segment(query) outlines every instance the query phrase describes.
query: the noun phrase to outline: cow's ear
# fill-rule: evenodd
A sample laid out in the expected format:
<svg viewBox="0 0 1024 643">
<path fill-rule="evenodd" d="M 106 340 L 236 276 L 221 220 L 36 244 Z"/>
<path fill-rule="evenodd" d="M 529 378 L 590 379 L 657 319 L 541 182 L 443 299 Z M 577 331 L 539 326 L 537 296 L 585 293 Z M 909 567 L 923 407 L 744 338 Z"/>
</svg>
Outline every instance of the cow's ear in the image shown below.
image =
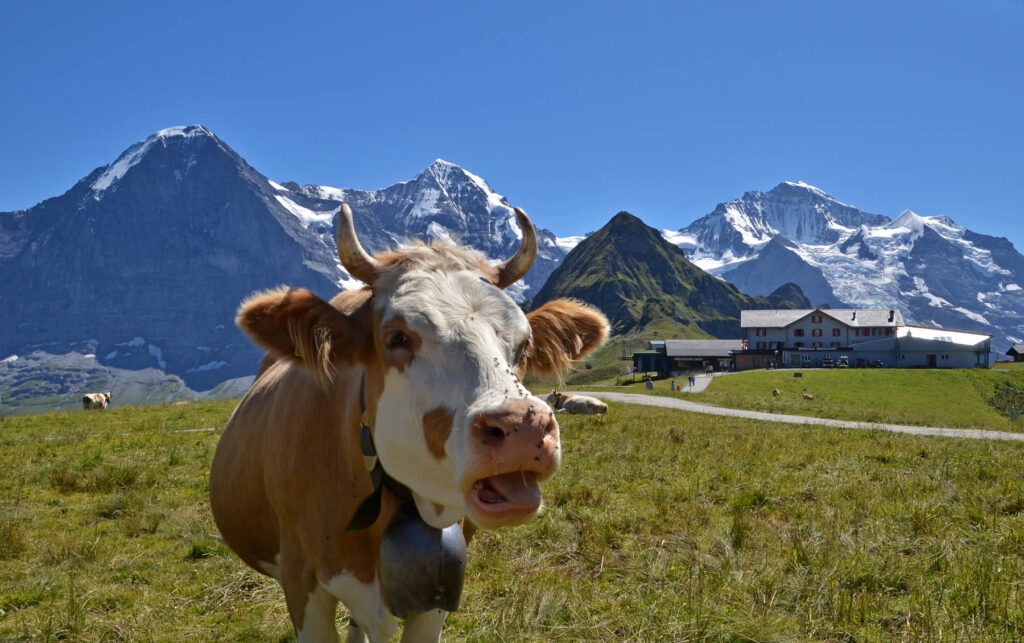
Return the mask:
<svg viewBox="0 0 1024 643">
<path fill-rule="evenodd" d="M 559 375 L 568 370 L 573 362 L 583 357 L 603 344 L 609 333 L 609 324 L 604 315 L 596 309 L 580 302 L 564 299 L 557 299 L 549 302 L 526 315 L 533 332 L 533 345 L 529 355 L 526 367 L 528 371 L 540 376 Z"/>
<path fill-rule="evenodd" d="M 315 373 L 329 376 L 339 364 L 362 359 L 360 347 L 368 346 L 365 329 L 357 318 L 357 314 L 346 315 L 307 290 L 282 288 L 254 294 L 242 303 L 235 321 L 255 342 L 281 357 L 303 365 Z"/>
</svg>

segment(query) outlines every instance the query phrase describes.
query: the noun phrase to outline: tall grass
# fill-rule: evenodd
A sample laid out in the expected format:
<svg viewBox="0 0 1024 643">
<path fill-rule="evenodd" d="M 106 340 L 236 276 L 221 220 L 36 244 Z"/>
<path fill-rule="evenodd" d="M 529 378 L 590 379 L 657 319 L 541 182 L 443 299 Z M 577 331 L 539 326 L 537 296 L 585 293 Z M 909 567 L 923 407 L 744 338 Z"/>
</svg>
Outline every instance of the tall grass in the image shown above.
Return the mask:
<svg viewBox="0 0 1024 643">
<path fill-rule="evenodd" d="M 561 416 L 564 467 L 545 487 L 545 510 L 524 527 L 478 534 L 473 540 L 462 610 L 448 618 L 447 640 L 766 640 L 1019 640 L 1024 628 L 1024 445 L 776 425 L 613 404 L 607 417 Z M 171 640 L 283 641 L 293 637 L 279 587 L 243 565 L 220 541 L 206 503 L 208 467 L 219 434 L 175 431 L 224 424 L 231 405 L 221 404 L 6 419 L 0 428 L 0 640 Z"/>
</svg>

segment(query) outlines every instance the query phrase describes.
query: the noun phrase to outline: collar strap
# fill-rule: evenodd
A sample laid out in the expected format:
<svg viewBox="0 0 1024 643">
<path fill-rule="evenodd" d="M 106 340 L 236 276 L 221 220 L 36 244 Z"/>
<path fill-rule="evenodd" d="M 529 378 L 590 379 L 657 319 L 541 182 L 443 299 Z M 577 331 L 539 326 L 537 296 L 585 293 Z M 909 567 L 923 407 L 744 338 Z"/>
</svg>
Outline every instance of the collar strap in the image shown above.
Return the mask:
<svg viewBox="0 0 1024 643">
<path fill-rule="evenodd" d="M 360 503 L 347 526 L 345 531 L 357 531 L 367 528 L 376 522 L 380 514 L 383 487 L 387 486 L 388 490 L 397 497 L 407 499 L 412 497 L 409 490 L 386 474 L 380 462 L 374 443 L 366 412 L 365 391 L 366 376 L 365 371 L 362 376 L 360 387 L 360 402 L 361 422 L 360 445 L 364 465 L 369 472 L 373 486 L 371 493 Z"/>
</svg>

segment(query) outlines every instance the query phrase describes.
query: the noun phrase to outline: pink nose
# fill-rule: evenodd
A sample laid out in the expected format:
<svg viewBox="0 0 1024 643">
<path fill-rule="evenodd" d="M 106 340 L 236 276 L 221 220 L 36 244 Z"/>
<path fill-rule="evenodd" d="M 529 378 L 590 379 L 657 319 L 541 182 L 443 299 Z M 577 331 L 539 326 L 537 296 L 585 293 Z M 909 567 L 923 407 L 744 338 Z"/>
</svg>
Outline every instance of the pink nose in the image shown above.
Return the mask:
<svg viewBox="0 0 1024 643">
<path fill-rule="evenodd" d="M 527 400 L 512 400 L 493 410 L 478 414 L 474 420 L 471 431 L 472 439 L 478 453 L 482 455 L 498 470 L 519 470 L 547 472 L 558 464 L 559 434 L 558 424 L 549 408 L 544 404 Z"/>
</svg>

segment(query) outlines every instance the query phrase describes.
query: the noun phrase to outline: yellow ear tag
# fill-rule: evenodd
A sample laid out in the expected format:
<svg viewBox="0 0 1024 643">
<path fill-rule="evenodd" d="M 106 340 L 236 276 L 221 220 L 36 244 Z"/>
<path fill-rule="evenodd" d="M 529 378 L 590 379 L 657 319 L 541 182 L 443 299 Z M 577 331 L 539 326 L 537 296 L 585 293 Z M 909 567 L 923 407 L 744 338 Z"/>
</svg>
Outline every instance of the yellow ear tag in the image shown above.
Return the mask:
<svg viewBox="0 0 1024 643">
<path fill-rule="evenodd" d="M 297 357 L 301 358 L 303 357 L 300 345 L 296 342 L 294 350 L 294 355 Z"/>
</svg>

